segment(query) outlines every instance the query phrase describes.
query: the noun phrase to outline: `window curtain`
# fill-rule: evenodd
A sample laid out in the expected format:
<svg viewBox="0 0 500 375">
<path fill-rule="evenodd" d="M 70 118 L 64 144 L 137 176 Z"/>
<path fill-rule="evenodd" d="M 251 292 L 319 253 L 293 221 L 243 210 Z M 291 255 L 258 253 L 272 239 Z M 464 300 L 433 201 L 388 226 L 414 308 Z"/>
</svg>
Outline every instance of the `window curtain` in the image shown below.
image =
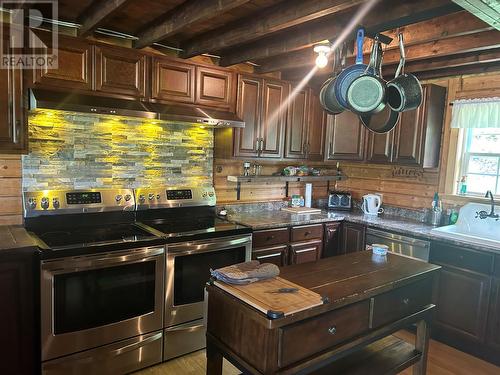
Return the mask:
<svg viewBox="0 0 500 375">
<path fill-rule="evenodd" d="M 453 128 L 500 128 L 500 97 L 495 97 L 491 98 L 467 99 L 454 101 L 453 104 L 451 126 Z"/>
</svg>

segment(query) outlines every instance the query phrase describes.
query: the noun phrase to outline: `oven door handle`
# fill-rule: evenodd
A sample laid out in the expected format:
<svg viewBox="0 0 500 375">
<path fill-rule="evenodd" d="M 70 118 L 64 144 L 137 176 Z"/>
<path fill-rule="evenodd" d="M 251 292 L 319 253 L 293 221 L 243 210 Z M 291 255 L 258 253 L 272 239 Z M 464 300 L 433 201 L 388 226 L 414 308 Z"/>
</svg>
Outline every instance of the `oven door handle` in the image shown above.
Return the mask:
<svg viewBox="0 0 500 375">
<path fill-rule="evenodd" d="M 157 247 L 153 248 L 145 248 L 109 253 L 104 256 L 101 254 L 97 255 L 81 256 L 70 258 L 63 258 L 61 259 L 42 261 L 42 270 L 51 272 L 52 273 L 64 273 L 102 268 L 111 265 L 121 265 L 131 263 L 136 263 L 146 261 L 162 255 L 164 254 L 164 247 Z"/>
<path fill-rule="evenodd" d="M 233 237 L 203 241 L 184 242 L 179 244 L 167 245 L 167 254 L 171 253 L 180 254 L 184 254 L 188 255 L 190 254 L 208 252 L 217 250 L 221 250 L 231 248 L 242 246 L 246 246 L 247 244 L 251 244 L 253 238 L 249 235 L 242 237 Z"/>
</svg>

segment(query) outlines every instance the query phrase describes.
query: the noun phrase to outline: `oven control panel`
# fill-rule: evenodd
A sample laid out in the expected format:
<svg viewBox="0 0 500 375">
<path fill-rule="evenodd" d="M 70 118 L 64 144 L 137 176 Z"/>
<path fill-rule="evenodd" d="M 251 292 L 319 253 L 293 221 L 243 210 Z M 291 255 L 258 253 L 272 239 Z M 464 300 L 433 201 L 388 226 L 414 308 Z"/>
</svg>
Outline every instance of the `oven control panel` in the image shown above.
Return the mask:
<svg viewBox="0 0 500 375">
<path fill-rule="evenodd" d="M 170 187 L 157 187 L 155 188 L 140 188 L 135 190 L 135 194 L 137 202 L 137 209 L 142 210 L 154 208 L 169 208 L 178 207 L 201 206 L 215 206 L 216 200 L 215 191 L 213 187 L 174 188 Z"/>
<path fill-rule="evenodd" d="M 24 217 L 32 217 L 45 215 L 98 212 L 111 211 L 131 211 L 135 210 L 135 204 L 134 193 L 132 189 L 90 189 L 86 190 L 48 190 L 32 192 L 25 192 L 23 195 Z"/>
</svg>

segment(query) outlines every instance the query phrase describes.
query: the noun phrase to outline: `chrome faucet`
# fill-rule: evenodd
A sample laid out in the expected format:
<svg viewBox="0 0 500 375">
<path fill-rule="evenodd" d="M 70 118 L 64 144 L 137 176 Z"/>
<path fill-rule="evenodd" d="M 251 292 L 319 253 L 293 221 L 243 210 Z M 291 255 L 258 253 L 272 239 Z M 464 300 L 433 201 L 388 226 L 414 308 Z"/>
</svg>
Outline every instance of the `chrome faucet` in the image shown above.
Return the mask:
<svg viewBox="0 0 500 375">
<path fill-rule="evenodd" d="M 491 202 L 491 210 L 489 214 L 485 211 L 484 210 L 477 212 L 476 213 L 476 218 L 485 219 L 489 217 L 495 219 L 497 222 L 499 219 L 499 215 L 495 213 L 495 207 L 494 198 L 492 193 L 489 189 L 485 194 L 485 198 L 490 198 Z"/>
</svg>

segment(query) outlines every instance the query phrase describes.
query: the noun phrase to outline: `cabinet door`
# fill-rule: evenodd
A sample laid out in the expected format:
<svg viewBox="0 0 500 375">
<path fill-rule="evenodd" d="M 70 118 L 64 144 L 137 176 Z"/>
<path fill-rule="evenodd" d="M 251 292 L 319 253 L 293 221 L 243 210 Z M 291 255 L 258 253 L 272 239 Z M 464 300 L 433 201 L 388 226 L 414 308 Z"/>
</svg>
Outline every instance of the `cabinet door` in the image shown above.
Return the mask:
<svg viewBox="0 0 500 375">
<path fill-rule="evenodd" d="M 325 230 L 324 231 L 324 240 L 322 256 L 320 257 L 329 257 L 338 255 L 341 253 L 340 244 L 340 223 L 326 223 L 324 226 Z"/>
<path fill-rule="evenodd" d="M 254 157 L 258 156 L 258 144 L 260 135 L 259 130 L 261 118 L 262 104 L 262 89 L 263 83 L 261 79 L 240 75 L 238 84 L 237 107 L 237 114 L 245 123 L 245 128 L 234 128 L 234 156 Z"/>
<path fill-rule="evenodd" d="M 452 337 L 459 337 L 470 342 L 483 343 L 485 340 L 485 334 L 491 285 L 491 278 L 488 276 L 469 271 L 444 266 L 442 269 L 440 275 L 437 306 L 438 310 L 435 322 L 436 327 L 445 333 L 449 333 Z"/>
<path fill-rule="evenodd" d="M 154 56 L 153 61 L 152 98 L 167 101 L 186 103 L 194 103 L 195 97 L 195 66 L 183 63 L 155 57 Z"/>
<path fill-rule="evenodd" d="M 390 132 L 382 134 L 372 133 L 374 132 L 368 132 L 367 160 L 371 162 L 382 163 L 388 163 L 392 161 L 393 148 L 394 136 L 394 131 L 390 131 Z"/>
<path fill-rule="evenodd" d="M 400 121 L 395 132 L 395 143 L 394 162 L 399 164 L 418 165 L 421 163 L 421 155 L 423 147 L 423 133 L 425 125 L 424 120 L 424 114 L 426 110 L 426 95 L 427 87 L 423 85 L 423 102 L 421 106 L 415 110 L 405 112 L 401 113 Z"/>
<path fill-rule="evenodd" d="M 488 345 L 494 348 L 495 350 L 500 351 L 500 278 L 493 278 L 493 285 L 491 303 L 489 311 L 488 330 Z"/>
<path fill-rule="evenodd" d="M 146 66 L 146 56 L 138 52 L 134 52 L 134 50 L 111 47 L 102 47 L 100 46 L 95 48 L 96 54 L 96 90 L 108 93 L 115 94 L 139 97 L 145 97 Z"/>
<path fill-rule="evenodd" d="M 2 338 L 5 342 L 0 353 L 0 374 L 33 374 L 40 373 L 38 357 L 41 349 L 37 345 L 40 339 L 37 333 L 35 306 L 36 294 L 34 288 L 35 283 L 34 279 L 36 274 L 32 252 L 27 253 L 23 250 L 16 250 L 4 255 L 0 260 L 0 293 L 2 305 L 0 309 L 0 329 L 2 333 Z"/>
<path fill-rule="evenodd" d="M 286 126 L 286 132 L 285 136 L 286 140 L 285 155 L 286 158 L 305 159 L 307 150 L 307 137 L 309 114 L 309 90 L 305 88 L 296 93 L 289 105 L 288 112 L 288 118 Z"/>
<path fill-rule="evenodd" d="M 349 223 L 343 223 L 341 253 L 343 254 L 365 250 L 365 229 L 366 229 L 364 225 Z"/>
<path fill-rule="evenodd" d="M 92 74 L 93 70 L 92 49 L 91 45 L 82 40 L 59 35 L 58 46 L 58 64 L 57 69 L 36 68 L 33 75 L 33 84 L 38 85 L 49 86 L 74 90 L 92 90 Z M 38 37 L 45 43 L 50 43 L 51 38 L 49 33 L 41 32 L 37 32 Z"/>
<path fill-rule="evenodd" d="M 0 152 L 7 153 L 21 153 L 27 149 L 27 125 L 24 110 L 23 70 L 19 69 L 0 69 L 0 112 L 2 115 L 0 118 Z M 7 36 L 3 43 L 9 43 Z"/>
<path fill-rule="evenodd" d="M 364 150 L 365 146 L 366 130 L 361 123 L 356 115 L 349 111 L 346 111 L 338 115 L 328 115 L 327 160 L 348 160 L 359 161 L 364 160 Z"/>
<path fill-rule="evenodd" d="M 307 159 L 313 161 L 322 161 L 324 158 L 325 132 L 327 123 L 327 116 L 322 107 L 318 96 L 311 92 L 309 110 L 309 122 L 307 134 Z"/>
<path fill-rule="evenodd" d="M 320 258 L 322 245 L 322 241 L 311 241 L 304 243 L 299 243 L 290 245 L 290 264 L 300 264 L 315 261 Z"/>
<path fill-rule="evenodd" d="M 278 81 L 265 80 L 263 87 L 263 95 L 262 118 L 260 130 L 261 144 L 260 156 L 270 158 L 279 158 L 283 157 L 284 139 L 284 132 L 287 112 L 286 101 L 289 90 L 289 84 L 284 82 Z"/>
<path fill-rule="evenodd" d="M 275 264 L 280 267 L 284 266 L 288 264 L 288 245 L 280 245 L 278 246 L 263 248 L 253 250 L 252 255 L 252 259 L 258 260 L 262 263 L 271 263 Z"/>
<path fill-rule="evenodd" d="M 216 68 L 198 67 L 196 69 L 196 103 L 202 105 L 216 107 L 222 109 L 234 111 L 235 83 L 234 73 L 230 71 L 215 69 Z"/>
</svg>

